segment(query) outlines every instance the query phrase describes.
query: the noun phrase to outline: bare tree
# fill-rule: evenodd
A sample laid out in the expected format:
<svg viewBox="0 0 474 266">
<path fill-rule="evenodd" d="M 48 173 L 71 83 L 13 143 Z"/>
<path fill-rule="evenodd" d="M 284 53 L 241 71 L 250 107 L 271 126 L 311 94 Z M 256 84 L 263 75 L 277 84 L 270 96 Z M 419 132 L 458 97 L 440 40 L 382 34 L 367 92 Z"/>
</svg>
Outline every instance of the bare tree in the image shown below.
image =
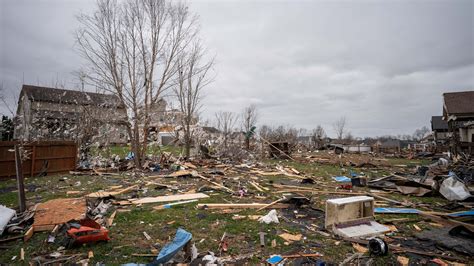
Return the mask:
<svg viewBox="0 0 474 266">
<path fill-rule="evenodd" d="M 422 126 L 424 127 L 415 130 L 413 134 L 413 139 L 417 141 L 419 141 L 425 137 L 425 135 L 429 132 L 430 132 L 429 128 L 425 126 Z"/>
<path fill-rule="evenodd" d="M 76 39 L 79 52 L 88 63 L 87 68 L 82 71 L 82 80 L 100 89 L 117 95 L 122 103 L 127 109 L 127 131 L 131 142 L 132 150 L 135 154 L 135 165 L 140 168 L 147 148 L 147 139 L 151 106 L 162 98 L 164 91 L 174 85 L 172 81 L 178 70 L 178 57 L 197 35 L 196 18 L 190 14 L 187 7 L 182 3 L 171 3 L 164 0 L 140 0 L 120 2 L 112 0 L 97 0 L 97 10 L 92 14 L 82 14 L 77 17 L 82 26 L 77 30 Z"/>
<path fill-rule="evenodd" d="M 347 132 L 344 136 L 344 139 L 347 144 L 351 144 L 353 143 L 355 139 L 351 132 Z"/>
<path fill-rule="evenodd" d="M 197 115 L 199 111 L 202 98 L 202 89 L 209 84 L 212 80 L 208 75 L 211 68 L 212 68 L 214 61 L 213 59 L 206 61 L 205 57 L 205 51 L 199 42 L 195 42 L 188 50 L 181 54 L 177 64 L 178 68 L 178 72 L 176 84 L 173 89 L 176 98 L 178 102 L 179 108 L 182 113 L 180 121 L 184 135 L 185 157 L 189 158 L 194 131 L 193 124 L 195 124 Z"/>
<path fill-rule="evenodd" d="M 342 140 L 344 135 L 346 131 L 346 117 L 344 116 L 340 118 L 333 124 L 333 129 L 335 130 L 338 140 Z"/>
<path fill-rule="evenodd" d="M 10 105 L 7 100 L 5 94 L 5 89 L 4 84 L 2 81 L 0 84 L 0 102 L 2 102 L 6 108 L 7 108 L 13 118 L 15 115 L 16 104 L 13 104 L 13 106 Z"/>
<path fill-rule="evenodd" d="M 258 117 L 258 113 L 255 105 L 251 105 L 247 107 L 243 110 L 242 117 L 242 125 L 246 135 L 245 136 L 245 141 L 246 149 L 250 151 L 250 141 L 255 130 Z"/>
<path fill-rule="evenodd" d="M 220 111 L 215 114 L 218 128 L 221 132 L 223 137 L 224 149 L 227 150 L 228 144 L 228 140 L 234 128 L 237 121 L 237 117 L 234 113 L 230 112 L 226 112 Z"/>
<path fill-rule="evenodd" d="M 323 144 L 325 137 L 326 139 L 326 135 L 325 131 L 321 125 L 318 125 L 314 130 L 313 128 L 311 136 L 313 144 L 314 145 L 318 148 L 320 148 Z"/>
</svg>

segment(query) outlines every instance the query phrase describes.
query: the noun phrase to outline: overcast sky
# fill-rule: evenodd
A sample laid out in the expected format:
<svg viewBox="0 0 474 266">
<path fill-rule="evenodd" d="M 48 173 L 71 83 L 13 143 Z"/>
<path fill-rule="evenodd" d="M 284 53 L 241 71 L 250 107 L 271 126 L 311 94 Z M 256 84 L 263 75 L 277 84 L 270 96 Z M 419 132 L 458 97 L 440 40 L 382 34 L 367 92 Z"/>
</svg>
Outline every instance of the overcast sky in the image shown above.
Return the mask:
<svg viewBox="0 0 474 266">
<path fill-rule="evenodd" d="M 191 9 L 200 16 L 201 36 L 210 53 L 216 56 L 216 81 L 206 88 L 203 112 L 204 118 L 211 118 L 218 110 L 240 112 L 248 104 L 256 104 L 260 114 L 260 124 L 278 125 L 282 124 L 310 129 L 321 123 L 331 137 L 335 135 L 331 125 L 341 116 L 346 116 L 349 130 L 356 136 L 373 136 L 389 134 L 410 134 L 418 127 L 429 126 L 430 116 L 442 114 L 442 92 L 474 90 L 474 1 L 287 1 L 189 1 Z M 80 12 L 90 12 L 94 9 L 95 1 L 38 1 L 0 0 L 0 78 L 10 102 L 18 94 L 22 83 L 49 86 L 58 79 L 71 89 L 79 86 L 72 73 L 83 64 L 74 47 L 73 31 L 79 26 L 74 16 Z M 8 113 L 3 103 L 0 112 Z"/>
</svg>

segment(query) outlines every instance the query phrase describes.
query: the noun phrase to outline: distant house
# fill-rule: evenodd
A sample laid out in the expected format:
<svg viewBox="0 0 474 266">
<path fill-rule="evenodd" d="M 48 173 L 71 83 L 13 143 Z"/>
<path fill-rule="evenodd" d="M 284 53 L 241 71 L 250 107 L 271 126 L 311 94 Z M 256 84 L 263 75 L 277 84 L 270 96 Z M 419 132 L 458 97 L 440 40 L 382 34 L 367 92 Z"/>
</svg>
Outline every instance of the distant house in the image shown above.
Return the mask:
<svg viewBox="0 0 474 266">
<path fill-rule="evenodd" d="M 212 143 L 216 142 L 221 136 L 221 133 L 217 128 L 209 126 L 202 126 L 201 129 L 203 139 Z"/>
<path fill-rule="evenodd" d="M 448 125 L 447 121 L 443 120 L 443 116 L 432 116 L 431 121 L 431 127 L 435 143 L 445 143 L 448 138 L 449 134 Z"/>
<path fill-rule="evenodd" d="M 388 153 L 400 153 L 402 148 L 402 143 L 400 140 L 396 139 L 388 139 L 386 140 L 382 140 L 384 141 L 378 140 L 374 145 L 373 150 L 377 152 Z"/>
<path fill-rule="evenodd" d="M 311 136 L 298 136 L 297 139 L 298 144 L 305 145 L 303 146 L 309 147 L 313 147 L 314 145 L 313 141 L 313 137 Z"/>
<path fill-rule="evenodd" d="M 77 140 L 83 135 L 86 130 L 92 135 L 90 141 L 101 143 L 127 143 L 126 110 L 117 97 L 113 95 L 77 91 L 35 86 L 27 85 L 23 85 L 20 95 L 15 120 L 14 138 L 28 141 L 35 140 Z"/>
<path fill-rule="evenodd" d="M 474 91 L 466 91 L 462 92 L 443 93 L 443 118 L 448 124 L 448 132 L 452 134 L 450 138 L 450 148 L 455 153 L 460 151 L 474 154 Z"/>
</svg>

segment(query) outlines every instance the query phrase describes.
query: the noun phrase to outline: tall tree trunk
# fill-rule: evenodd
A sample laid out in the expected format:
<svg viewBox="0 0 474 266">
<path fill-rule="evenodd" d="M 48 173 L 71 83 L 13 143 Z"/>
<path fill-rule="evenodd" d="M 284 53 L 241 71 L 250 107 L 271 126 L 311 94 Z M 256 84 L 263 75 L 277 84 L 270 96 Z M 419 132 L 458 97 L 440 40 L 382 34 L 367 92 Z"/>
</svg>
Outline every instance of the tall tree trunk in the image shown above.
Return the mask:
<svg viewBox="0 0 474 266">
<path fill-rule="evenodd" d="M 185 134 L 185 158 L 186 160 L 189 159 L 190 155 L 190 150 L 191 142 L 190 137 L 189 126 L 187 128 L 187 132 Z"/>
<path fill-rule="evenodd" d="M 132 152 L 134 153 L 134 157 L 135 167 L 138 167 L 136 168 L 141 169 L 141 160 L 140 141 L 139 130 L 138 126 L 139 126 L 137 121 L 135 120 L 133 129 Z"/>
</svg>

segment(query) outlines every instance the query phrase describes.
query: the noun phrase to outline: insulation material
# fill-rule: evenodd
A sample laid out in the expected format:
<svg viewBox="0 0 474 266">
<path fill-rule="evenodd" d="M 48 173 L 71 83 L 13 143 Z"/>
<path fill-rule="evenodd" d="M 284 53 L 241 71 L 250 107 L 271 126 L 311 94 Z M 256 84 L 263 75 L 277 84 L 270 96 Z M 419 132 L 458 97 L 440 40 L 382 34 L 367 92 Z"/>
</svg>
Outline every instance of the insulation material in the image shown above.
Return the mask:
<svg viewBox="0 0 474 266">
<path fill-rule="evenodd" d="M 457 200 L 464 200 L 471 196 L 470 192 L 469 191 L 463 183 L 453 176 L 452 176 L 443 181 L 443 182 L 440 187 L 440 188 L 439 192 L 447 199 L 452 201 Z"/>
<path fill-rule="evenodd" d="M 259 222 L 262 223 L 270 224 L 271 223 L 279 223 L 279 222 L 276 210 L 273 209 L 266 215 L 259 218 Z"/>
<path fill-rule="evenodd" d="M 0 205 L 0 234 L 1 236 L 6 226 L 16 213 L 16 211 L 12 209 L 6 207 L 2 205 Z"/>
</svg>

